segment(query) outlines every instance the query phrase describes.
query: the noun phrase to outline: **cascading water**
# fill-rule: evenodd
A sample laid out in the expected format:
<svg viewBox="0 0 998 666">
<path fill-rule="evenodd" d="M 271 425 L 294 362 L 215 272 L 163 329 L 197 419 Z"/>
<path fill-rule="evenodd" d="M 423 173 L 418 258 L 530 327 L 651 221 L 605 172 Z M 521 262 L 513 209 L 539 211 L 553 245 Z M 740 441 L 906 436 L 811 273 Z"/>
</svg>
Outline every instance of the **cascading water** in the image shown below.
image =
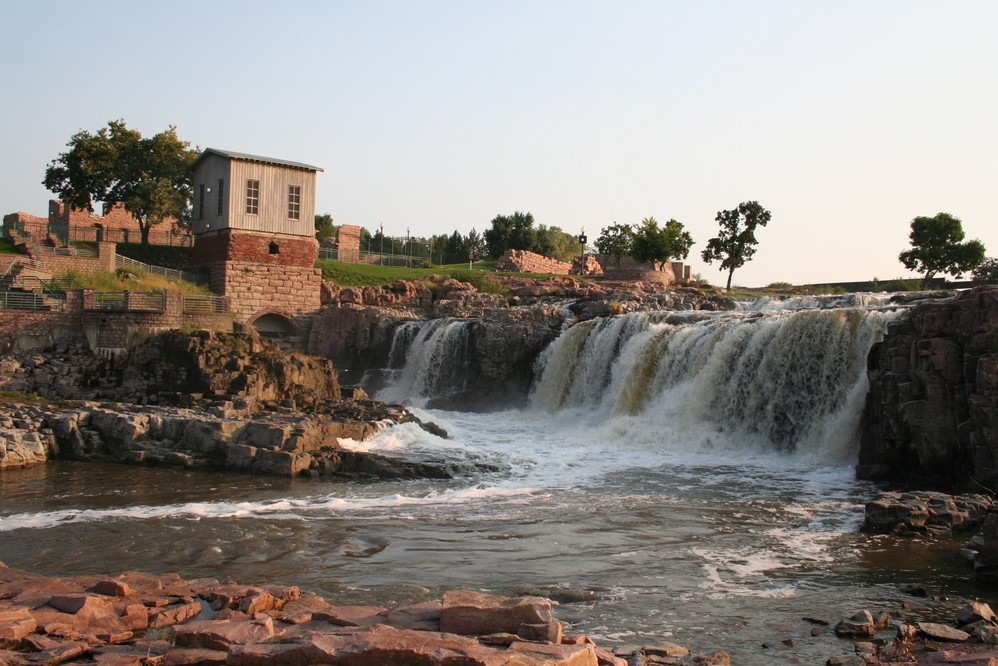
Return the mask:
<svg viewBox="0 0 998 666">
<path fill-rule="evenodd" d="M 436 600 L 448 589 L 471 588 L 512 595 L 540 593 L 563 600 L 557 617 L 604 643 L 651 644 L 666 640 L 702 650 L 724 649 L 737 664 L 822 663 L 843 650 L 831 636 L 813 637 L 804 617 L 838 619 L 864 608 L 889 610 L 910 599 L 897 588 L 908 583 L 928 584 L 949 596 L 979 596 L 951 556 L 934 557 L 929 544 L 859 533 L 864 505 L 877 490 L 854 476 L 855 432 L 866 390 L 865 358 L 895 312 L 819 309 L 775 312 L 638 313 L 577 323 L 562 332 L 539 358 L 527 408 L 489 413 L 417 408 L 448 396 L 479 370 L 470 354 L 478 344 L 477 320 L 445 319 L 401 324 L 395 331 L 389 385 L 376 397 L 411 404 L 422 419 L 436 422 L 450 434 L 445 440 L 409 422 L 348 448 L 431 459 L 495 461 L 494 469 L 448 480 L 355 482 L 230 476 L 178 470 L 61 463 L 0 475 L 0 562 L 52 573 L 112 573 L 125 569 L 177 570 L 187 577 L 225 576 L 247 584 L 292 583 L 346 604 L 387 606 Z M 930 607 L 912 620 L 934 621 Z"/>
<path fill-rule="evenodd" d="M 856 431 L 866 390 L 865 363 L 872 344 L 881 336 L 894 313 L 843 309 L 758 314 L 754 313 L 637 313 L 580 323 L 563 334 L 540 359 L 531 405 L 553 414 L 565 412 L 593 423 L 613 423 L 613 437 L 691 451 L 723 450 L 790 451 L 831 459 L 845 459 L 854 453 Z"/>
<path fill-rule="evenodd" d="M 446 318 L 422 322 L 405 323 L 397 328 L 394 336 L 389 361 L 394 368 L 404 355 L 405 362 L 394 382 L 378 393 L 378 398 L 385 401 L 424 405 L 433 400 L 445 400 L 447 396 L 463 389 L 469 379 L 469 346 L 472 321 Z"/>
</svg>

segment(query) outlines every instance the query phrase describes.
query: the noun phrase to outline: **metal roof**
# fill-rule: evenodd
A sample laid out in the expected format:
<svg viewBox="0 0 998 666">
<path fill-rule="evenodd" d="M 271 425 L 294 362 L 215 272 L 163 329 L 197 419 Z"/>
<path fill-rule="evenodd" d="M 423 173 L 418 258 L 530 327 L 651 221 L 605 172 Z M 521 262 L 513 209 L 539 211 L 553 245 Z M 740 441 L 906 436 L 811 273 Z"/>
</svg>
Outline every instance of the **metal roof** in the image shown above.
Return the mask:
<svg viewBox="0 0 998 666">
<path fill-rule="evenodd" d="M 319 167 L 303 163 L 243 153 L 212 148 L 206 148 L 195 161 L 192 167 L 196 166 L 210 154 L 217 155 L 229 159 L 261 163 L 312 171 L 324 171 Z"/>
</svg>

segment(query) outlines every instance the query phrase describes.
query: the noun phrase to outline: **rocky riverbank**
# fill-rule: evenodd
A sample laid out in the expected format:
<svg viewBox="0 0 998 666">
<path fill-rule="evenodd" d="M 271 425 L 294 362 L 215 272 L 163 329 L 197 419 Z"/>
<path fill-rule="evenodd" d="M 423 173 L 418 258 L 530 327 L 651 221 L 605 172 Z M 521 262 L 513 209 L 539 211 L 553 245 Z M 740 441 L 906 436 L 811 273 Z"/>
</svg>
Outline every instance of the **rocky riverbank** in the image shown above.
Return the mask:
<svg viewBox="0 0 998 666">
<path fill-rule="evenodd" d="M 335 605 L 296 587 L 273 585 L 257 587 L 209 579 L 186 581 L 176 574 L 155 575 L 131 572 L 110 576 L 47 577 L 6 567 L 0 562 L 0 665 L 9 666 L 70 663 L 133 666 L 336 664 L 355 666 L 384 666 L 388 664 L 487 666 L 624 666 L 640 664 L 730 664 L 723 651 L 693 656 L 688 649 L 668 642 L 634 649 L 620 656 L 597 646 L 588 636 L 572 633 L 554 617 L 555 602 L 539 597 L 500 597 L 468 590 L 448 591 L 440 601 L 392 608 Z"/>
<path fill-rule="evenodd" d="M 252 335 L 183 334 L 175 332 L 153 337 L 121 358 L 101 359 L 72 344 L 50 350 L 3 357 L 0 387 L 9 392 L 6 404 L 0 406 L 0 468 L 24 466 L 58 458 L 197 467 L 286 476 L 307 475 L 396 478 L 449 478 L 492 466 L 442 460 L 413 460 L 351 450 L 348 443 L 367 440 L 389 425 L 415 422 L 439 437 L 447 434 L 431 424 L 423 424 L 403 407 L 368 400 L 360 389 L 341 387 L 331 361 L 283 352 L 275 345 Z M 37 394 L 48 398 L 24 404 L 10 393 Z"/>
</svg>

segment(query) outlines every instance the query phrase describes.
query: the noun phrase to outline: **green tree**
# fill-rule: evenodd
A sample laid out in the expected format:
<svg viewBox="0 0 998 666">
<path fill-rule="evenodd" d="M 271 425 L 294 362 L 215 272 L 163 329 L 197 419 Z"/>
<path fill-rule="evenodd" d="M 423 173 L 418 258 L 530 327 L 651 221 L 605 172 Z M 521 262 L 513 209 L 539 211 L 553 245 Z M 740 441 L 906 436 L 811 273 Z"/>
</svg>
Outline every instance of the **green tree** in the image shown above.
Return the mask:
<svg viewBox="0 0 998 666">
<path fill-rule="evenodd" d="M 998 258 L 988 258 L 973 270 L 973 278 L 975 282 L 987 284 L 998 284 Z"/>
<path fill-rule="evenodd" d="M 485 259 L 487 250 L 486 242 L 483 236 L 473 227 L 465 239 L 466 251 L 473 254 L 478 259 Z"/>
<path fill-rule="evenodd" d="M 909 238 L 912 249 L 901 252 L 898 258 L 906 268 L 923 274 L 922 289 L 926 288 L 933 277 L 939 273 L 951 275 L 958 278 L 965 272 L 973 270 L 985 260 L 985 246 L 978 240 L 962 242 L 965 236 L 960 219 L 945 213 L 939 213 L 933 217 L 918 216 L 912 220 Z"/>
<path fill-rule="evenodd" d="M 671 218 L 662 228 L 654 218 L 645 218 L 634 233 L 632 243 L 631 254 L 637 261 L 661 263 L 671 258 L 685 259 L 694 242 L 691 236 L 677 220 Z"/>
<path fill-rule="evenodd" d="M 533 227 L 534 219 L 531 213 L 523 213 L 518 211 L 510 215 L 497 215 L 491 222 L 491 228 L 484 232 L 485 240 L 489 257 L 496 259 L 509 249 L 533 250 L 536 238 Z"/>
<path fill-rule="evenodd" d="M 555 226 L 549 227 L 540 224 L 536 230 L 535 242 L 532 251 L 560 261 L 570 263 L 581 253 L 581 247 L 578 238 Z"/>
<path fill-rule="evenodd" d="M 192 192 L 190 168 L 199 152 L 178 138 L 174 126 L 149 138 L 143 138 L 138 131 L 129 129 L 123 120 L 116 120 L 94 133 L 81 131 L 71 137 L 67 145 L 69 149 L 51 162 L 46 170 L 43 184 L 72 208 L 93 212 L 95 200 L 103 203 L 105 210 L 119 203 L 136 218 L 140 229 L 142 244 L 148 244 L 149 228 L 171 217 L 181 221 L 187 218 Z"/>
<path fill-rule="evenodd" d="M 337 234 L 338 228 L 334 223 L 333 217 L 329 213 L 315 215 L 315 222 L 316 237 L 320 242 L 329 238 L 335 238 Z"/>
<path fill-rule="evenodd" d="M 607 227 L 602 228 L 599 238 L 595 242 L 597 249 L 600 254 L 614 257 L 618 268 L 622 257 L 630 255 L 634 238 L 634 228 L 630 225 L 615 223 Z"/>
<path fill-rule="evenodd" d="M 708 263 L 720 260 L 720 270 L 727 270 L 728 274 L 726 290 L 730 293 L 733 271 L 742 266 L 753 257 L 757 243 L 755 232 L 758 227 L 765 227 L 771 218 L 771 213 L 760 205 L 757 201 L 742 202 L 736 209 L 719 211 L 715 219 L 721 228 L 718 236 L 710 239 L 701 254 L 703 260 Z"/>
</svg>

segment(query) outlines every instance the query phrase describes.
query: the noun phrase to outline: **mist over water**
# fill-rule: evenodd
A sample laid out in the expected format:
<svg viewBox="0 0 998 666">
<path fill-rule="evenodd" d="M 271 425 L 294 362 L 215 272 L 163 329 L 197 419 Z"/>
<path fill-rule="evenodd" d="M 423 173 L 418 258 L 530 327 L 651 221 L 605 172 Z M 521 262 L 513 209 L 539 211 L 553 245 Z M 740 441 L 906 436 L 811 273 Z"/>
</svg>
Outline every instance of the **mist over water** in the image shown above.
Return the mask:
<svg viewBox="0 0 998 666">
<path fill-rule="evenodd" d="M 448 481 L 345 482 L 277 479 L 116 466 L 61 463 L 0 475 L 0 561 L 56 574 L 148 569 L 255 582 L 299 584 L 337 603 L 392 604 L 433 599 L 449 589 L 465 587 L 505 594 L 540 593 L 562 601 L 557 617 L 609 644 L 672 641 L 698 649 L 725 649 L 737 664 L 820 663 L 852 648 L 832 638 L 811 638 L 805 615 L 837 620 L 864 608 L 887 610 L 898 606 L 901 583 L 930 583 L 946 594 L 969 594 L 965 572 L 948 557 L 953 547 L 860 535 L 864 504 L 877 490 L 853 477 L 857 430 L 866 388 L 865 358 L 894 313 L 842 308 L 722 313 L 641 313 L 583 322 L 570 327 L 538 359 L 535 382 L 525 409 L 490 413 L 413 409 L 422 419 L 438 422 L 451 436 L 443 440 L 411 424 L 390 428 L 368 442 L 342 442 L 351 449 L 496 462 L 503 471 Z M 393 382 L 376 397 L 424 404 L 460 383 L 466 319 L 404 323 L 392 351 Z M 792 652 L 761 648 L 787 639 L 796 641 Z"/>
</svg>

